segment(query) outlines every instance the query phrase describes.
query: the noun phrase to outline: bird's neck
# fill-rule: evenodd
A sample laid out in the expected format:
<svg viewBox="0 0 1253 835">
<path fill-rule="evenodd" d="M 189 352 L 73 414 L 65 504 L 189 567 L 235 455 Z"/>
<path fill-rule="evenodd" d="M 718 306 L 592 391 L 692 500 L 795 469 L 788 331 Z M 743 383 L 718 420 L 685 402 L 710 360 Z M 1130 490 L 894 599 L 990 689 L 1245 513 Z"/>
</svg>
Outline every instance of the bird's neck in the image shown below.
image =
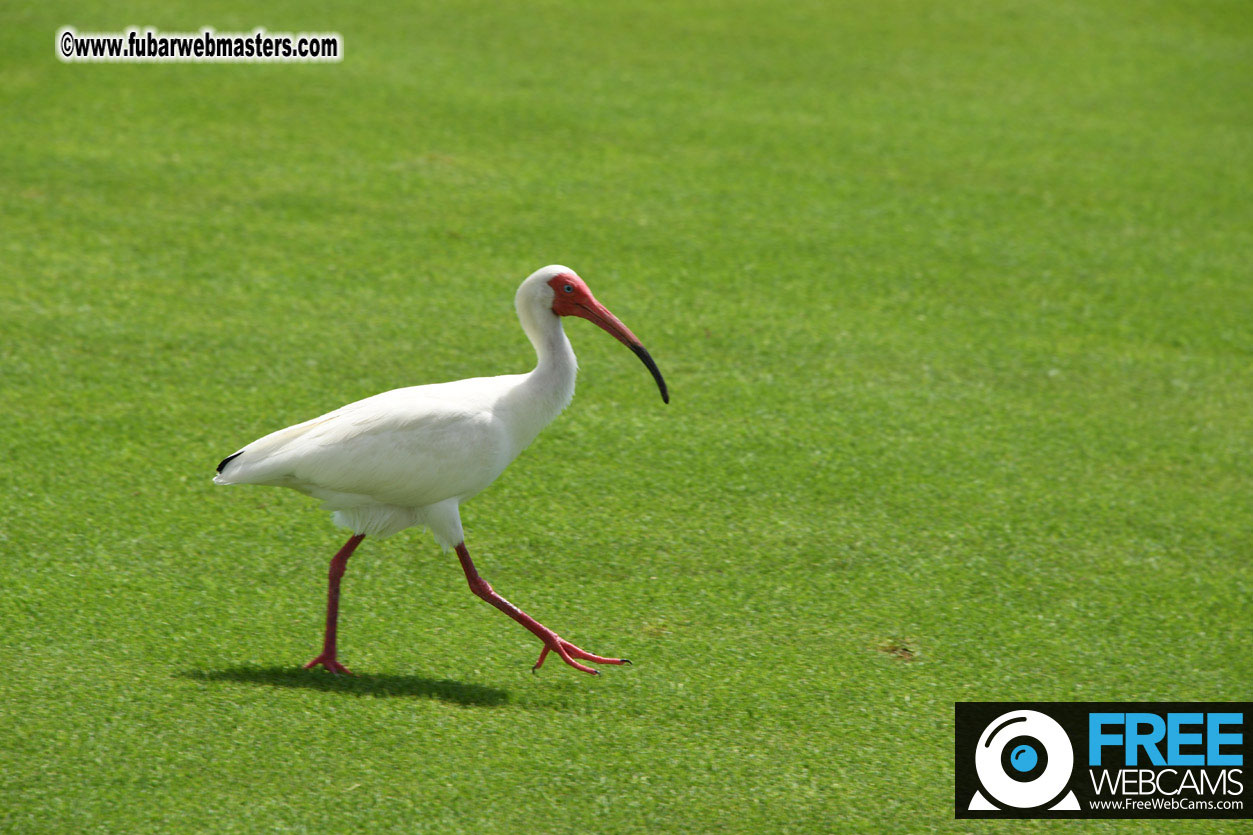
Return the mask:
<svg viewBox="0 0 1253 835">
<path fill-rule="evenodd" d="M 520 315 L 522 326 L 536 351 L 537 363 L 534 369 L 526 376 L 525 387 L 545 419 L 544 424 L 550 421 L 568 405 L 573 396 L 577 371 L 577 359 L 562 326 L 560 318 L 548 310 L 529 311 Z"/>
</svg>

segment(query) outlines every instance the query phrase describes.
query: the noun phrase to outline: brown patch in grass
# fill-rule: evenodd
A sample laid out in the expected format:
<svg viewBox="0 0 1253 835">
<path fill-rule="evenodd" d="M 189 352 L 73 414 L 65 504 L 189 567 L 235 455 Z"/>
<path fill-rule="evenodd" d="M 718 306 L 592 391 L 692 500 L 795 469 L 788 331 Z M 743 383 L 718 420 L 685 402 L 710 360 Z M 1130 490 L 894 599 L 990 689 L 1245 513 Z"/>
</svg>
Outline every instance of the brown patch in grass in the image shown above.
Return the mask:
<svg viewBox="0 0 1253 835">
<path fill-rule="evenodd" d="M 878 651 L 890 656 L 906 662 L 917 660 L 919 652 L 915 642 L 907 639 L 891 639 L 880 643 L 877 647 Z"/>
</svg>

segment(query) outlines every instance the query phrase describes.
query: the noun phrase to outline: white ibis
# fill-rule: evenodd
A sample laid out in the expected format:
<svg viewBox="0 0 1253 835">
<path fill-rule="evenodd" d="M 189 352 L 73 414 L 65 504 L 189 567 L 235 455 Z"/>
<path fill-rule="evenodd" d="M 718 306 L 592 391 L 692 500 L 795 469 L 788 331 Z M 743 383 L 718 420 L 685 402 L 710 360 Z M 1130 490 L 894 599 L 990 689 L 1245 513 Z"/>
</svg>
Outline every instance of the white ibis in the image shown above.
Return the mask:
<svg viewBox="0 0 1253 835">
<path fill-rule="evenodd" d="M 571 644 L 503 598 L 479 575 L 466 548 L 459 513 L 460 504 L 486 488 L 572 400 L 578 364 L 560 319 L 573 315 L 590 320 L 625 344 L 641 359 L 655 378 L 664 402 L 669 401 L 666 383 L 649 353 L 623 323 L 595 299 L 586 284 L 569 268 L 554 264 L 536 271 L 521 284 L 514 299 L 521 324 L 537 353 L 537 365 L 530 373 L 478 378 L 392 390 L 350 404 L 316 418 L 266 435 L 224 459 L 218 466 L 215 483 L 285 486 L 320 499 L 337 524 L 354 532 L 330 563 L 325 633 L 322 651 L 304 667 L 320 665 L 335 674 L 351 672 L 336 658 L 339 587 L 350 556 L 366 535 L 386 537 L 412 526 L 426 526 L 444 549 L 455 548 L 472 592 L 516 620 L 541 640 L 543 647 L 533 670 L 540 668 L 550 650 L 574 668 L 596 675 L 598 671 L 579 662 L 626 664 L 629 660 L 596 655 Z"/>
</svg>

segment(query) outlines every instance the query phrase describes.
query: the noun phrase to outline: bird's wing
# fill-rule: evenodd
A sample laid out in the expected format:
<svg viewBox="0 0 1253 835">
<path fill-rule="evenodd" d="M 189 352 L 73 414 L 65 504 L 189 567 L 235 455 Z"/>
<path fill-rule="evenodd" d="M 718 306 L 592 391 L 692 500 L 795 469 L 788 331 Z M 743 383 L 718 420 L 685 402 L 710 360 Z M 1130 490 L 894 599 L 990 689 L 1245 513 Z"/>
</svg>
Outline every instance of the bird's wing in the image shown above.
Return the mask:
<svg viewBox="0 0 1253 835">
<path fill-rule="evenodd" d="M 250 483 L 287 486 L 321 497 L 330 505 L 350 506 L 355 500 L 416 507 L 478 492 L 495 478 L 513 457 L 508 434 L 492 407 L 495 400 L 482 378 L 455 383 L 400 389 L 377 395 L 261 438 L 226 460 L 215 481 L 226 484 Z"/>
</svg>

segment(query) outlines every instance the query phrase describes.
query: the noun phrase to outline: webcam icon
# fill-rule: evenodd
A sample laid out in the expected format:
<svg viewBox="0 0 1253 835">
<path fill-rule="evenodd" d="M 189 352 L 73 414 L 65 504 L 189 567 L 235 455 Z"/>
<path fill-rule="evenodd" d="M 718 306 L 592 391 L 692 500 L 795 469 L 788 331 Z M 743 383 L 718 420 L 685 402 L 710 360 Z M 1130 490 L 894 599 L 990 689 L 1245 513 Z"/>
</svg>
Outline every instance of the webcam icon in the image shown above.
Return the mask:
<svg viewBox="0 0 1253 835">
<path fill-rule="evenodd" d="M 991 811 L 1042 809 L 1055 810 L 1080 810 L 1077 796 L 1068 789 L 1074 766 L 1074 753 L 1069 737 L 1057 721 L 1043 713 L 1031 710 L 1015 710 L 1003 714 L 991 721 L 982 732 L 975 751 L 975 768 L 983 791 L 976 791 L 970 801 L 968 809 Z"/>
</svg>

